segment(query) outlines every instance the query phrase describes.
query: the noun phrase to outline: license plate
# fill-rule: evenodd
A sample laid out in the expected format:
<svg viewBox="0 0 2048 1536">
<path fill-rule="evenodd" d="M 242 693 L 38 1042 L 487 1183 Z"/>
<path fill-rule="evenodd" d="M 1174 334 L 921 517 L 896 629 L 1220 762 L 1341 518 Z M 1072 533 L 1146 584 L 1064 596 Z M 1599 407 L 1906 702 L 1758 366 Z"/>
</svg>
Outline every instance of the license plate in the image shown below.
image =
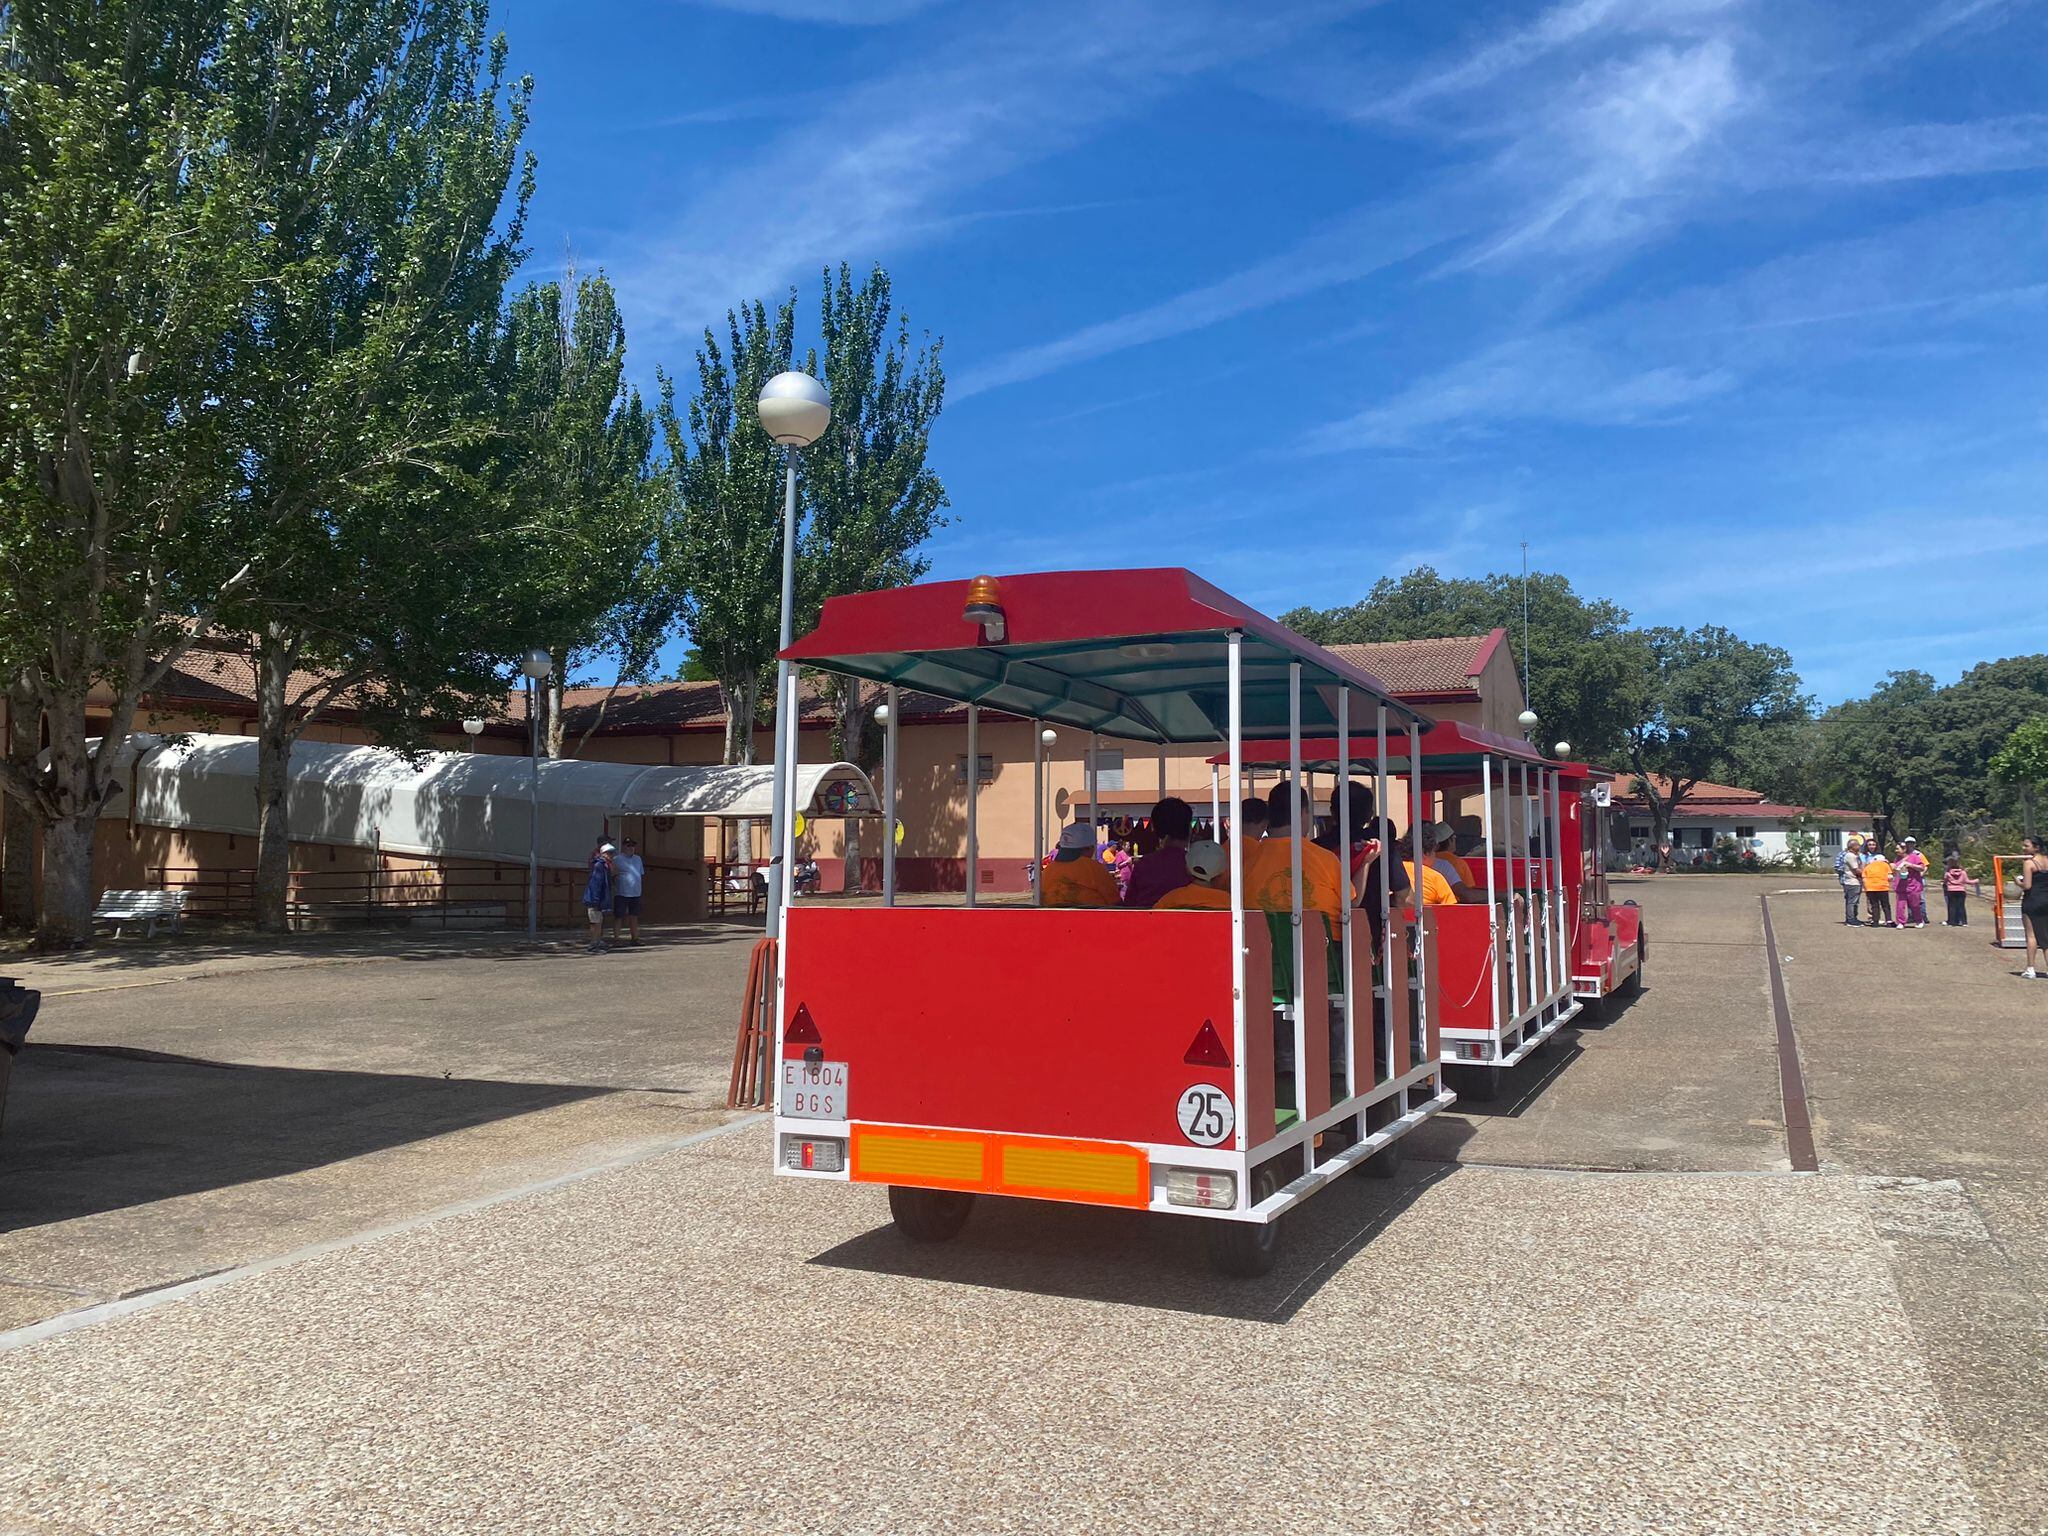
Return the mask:
<svg viewBox="0 0 2048 1536">
<path fill-rule="evenodd" d="M 848 1066 L 842 1062 L 809 1063 L 799 1060 L 787 1060 L 783 1063 L 779 1108 L 784 1117 L 829 1120 L 847 1119 Z"/>
</svg>

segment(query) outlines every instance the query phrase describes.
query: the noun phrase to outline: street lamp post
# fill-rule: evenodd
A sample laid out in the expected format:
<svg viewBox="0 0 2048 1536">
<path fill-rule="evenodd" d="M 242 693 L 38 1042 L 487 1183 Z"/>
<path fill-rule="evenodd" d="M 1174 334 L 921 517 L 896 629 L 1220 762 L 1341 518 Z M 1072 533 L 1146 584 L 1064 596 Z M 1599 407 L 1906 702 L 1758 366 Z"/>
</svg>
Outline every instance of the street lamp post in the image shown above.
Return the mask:
<svg viewBox="0 0 2048 1536">
<path fill-rule="evenodd" d="M 484 729 L 485 723 L 481 718 L 466 718 L 461 723 L 461 727 L 470 741 L 470 751 L 474 753 L 476 741 Z"/>
<path fill-rule="evenodd" d="M 520 669 L 525 681 L 527 722 L 529 726 L 529 844 L 527 891 L 527 931 L 530 939 L 538 937 L 538 767 L 539 755 L 538 726 L 535 695 L 538 684 L 550 676 L 552 668 L 551 654 L 544 648 L 535 647 L 528 650 L 522 659 Z"/>
<path fill-rule="evenodd" d="M 823 435 L 831 419 L 829 397 L 822 383 L 804 372 L 782 372 L 767 382 L 757 402 L 757 415 L 765 432 L 786 450 L 781 593 L 778 652 L 787 650 L 792 641 L 796 523 L 797 455 Z M 786 801 L 793 776 L 797 735 L 792 665 L 778 654 L 770 866 L 766 906 L 767 932 L 776 936 L 789 879 L 783 848 L 789 812 Z"/>
</svg>

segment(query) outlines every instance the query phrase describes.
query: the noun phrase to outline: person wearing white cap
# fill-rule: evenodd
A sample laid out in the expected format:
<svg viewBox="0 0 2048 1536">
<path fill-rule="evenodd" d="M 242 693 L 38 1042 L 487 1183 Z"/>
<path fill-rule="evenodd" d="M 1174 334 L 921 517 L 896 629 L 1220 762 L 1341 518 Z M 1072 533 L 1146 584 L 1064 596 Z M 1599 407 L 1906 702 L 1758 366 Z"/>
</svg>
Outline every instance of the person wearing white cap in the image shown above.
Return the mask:
<svg viewBox="0 0 2048 1536">
<path fill-rule="evenodd" d="M 1153 910 L 1227 910 L 1230 905 L 1226 852 L 1218 842 L 1204 839 L 1191 843 L 1186 851 L 1186 866 L 1191 882 L 1170 890 L 1154 904 Z"/>
<path fill-rule="evenodd" d="M 1099 860 L 1094 826 L 1078 821 L 1062 829 L 1052 863 L 1043 872 L 1043 905 L 1050 907 L 1081 908 L 1114 907 L 1120 905 L 1120 891 L 1114 874 Z"/>
<path fill-rule="evenodd" d="M 584 896 L 586 916 L 590 926 L 589 953 L 605 952 L 604 925 L 612 917 L 613 895 L 613 865 L 614 845 L 608 840 L 602 840 L 592 854 Z"/>
</svg>

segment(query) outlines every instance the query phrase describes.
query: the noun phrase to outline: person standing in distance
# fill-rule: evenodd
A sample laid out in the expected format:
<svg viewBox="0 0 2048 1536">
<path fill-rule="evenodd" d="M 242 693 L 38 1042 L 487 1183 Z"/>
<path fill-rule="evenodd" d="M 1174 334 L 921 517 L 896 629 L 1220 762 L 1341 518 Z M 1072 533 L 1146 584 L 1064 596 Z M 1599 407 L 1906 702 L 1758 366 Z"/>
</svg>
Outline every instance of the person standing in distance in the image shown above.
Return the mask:
<svg viewBox="0 0 2048 1536">
<path fill-rule="evenodd" d="M 629 837 L 623 840 L 623 848 L 613 861 L 613 912 L 612 931 L 615 942 L 619 937 L 621 924 L 625 925 L 630 933 L 630 943 L 637 946 L 640 941 L 640 922 L 644 881 L 644 863 L 635 840 Z"/>
</svg>

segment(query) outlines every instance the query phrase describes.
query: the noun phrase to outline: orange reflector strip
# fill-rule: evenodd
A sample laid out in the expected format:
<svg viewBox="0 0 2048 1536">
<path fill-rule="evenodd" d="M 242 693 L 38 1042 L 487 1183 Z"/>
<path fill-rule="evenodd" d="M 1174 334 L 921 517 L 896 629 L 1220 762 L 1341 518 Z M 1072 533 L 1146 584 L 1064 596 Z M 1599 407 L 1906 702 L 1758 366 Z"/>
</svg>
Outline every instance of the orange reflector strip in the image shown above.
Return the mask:
<svg viewBox="0 0 2048 1536">
<path fill-rule="evenodd" d="M 1079 1199 L 1102 1203 L 1148 1205 L 1150 1196 L 1147 1158 L 1133 1148 L 1110 1146 L 1078 1146 L 1071 1143 L 1004 1141 L 1001 1147 L 1001 1183 L 1004 1191 Z"/>
<path fill-rule="evenodd" d="M 879 1130 L 857 1124 L 851 1128 L 851 1177 L 856 1180 L 981 1189 L 986 1187 L 984 1137 L 923 1130 Z"/>
<path fill-rule="evenodd" d="M 850 1129 L 849 1173 L 854 1181 L 956 1189 L 1142 1208 L 1150 1204 L 1149 1160 L 1143 1151 L 1121 1143 L 1024 1137 L 895 1126 L 879 1127 L 855 1123 Z"/>
</svg>

